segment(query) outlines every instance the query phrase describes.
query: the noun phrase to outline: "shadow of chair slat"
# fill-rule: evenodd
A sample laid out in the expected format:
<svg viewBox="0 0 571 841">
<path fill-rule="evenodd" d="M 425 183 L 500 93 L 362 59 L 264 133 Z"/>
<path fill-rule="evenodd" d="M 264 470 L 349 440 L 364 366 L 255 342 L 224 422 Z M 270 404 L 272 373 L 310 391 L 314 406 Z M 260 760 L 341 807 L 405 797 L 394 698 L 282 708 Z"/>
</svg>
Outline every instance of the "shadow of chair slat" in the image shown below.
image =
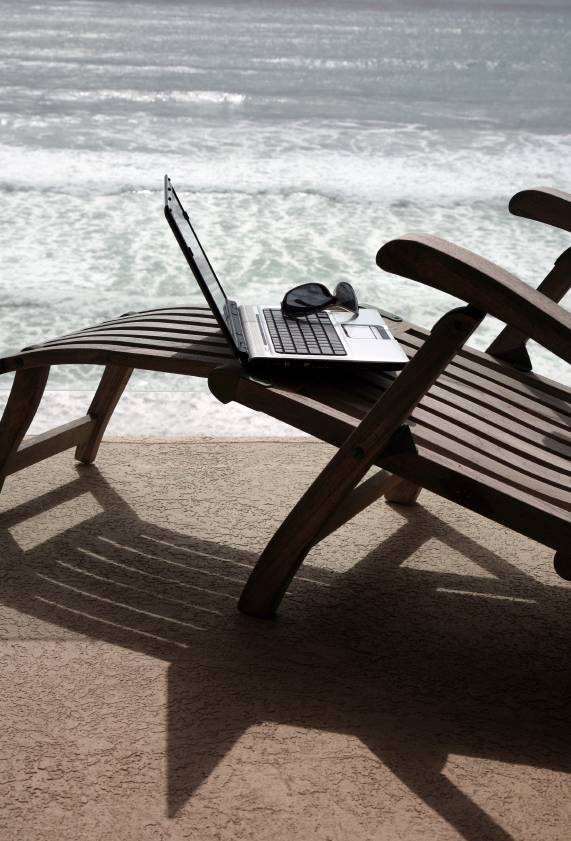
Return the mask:
<svg viewBox="0 0 571 841">
<path fill-rule="evenodd" d="M 7 510 L 2 514 L 3 573 L 2 603 L 66 633 L 78 633 L 168 662 L 168 812 L 173 817 L 249 729 L 271 723 L 357 737 L 401 781 L 469 841 L 484 837 L 504 841 L 511 836 L 442 772 L 450 753 L 571 772 L 571 728 L 565 706 L 570 679 L 568 610 L 571 590 L 542 584 L 422 506 L 391 506 L 400 526 L 371 551 L 344 573 L 308 564 L 288 595 L 288 621 L 263 623 L 235 611 L 236 600 L 256 555 L 233 546 L 195 537 L 191 527 L 182 532 L 141 519 L 110 481 L 94 467 L 79 467 L 80 478 Z M 482 574 L 416 568 L 407 564 L 434 537 L 478 567 Z M 89 516 L 57 533 L 42 541 L 33 526 L 36 518 L 78 503 Z M 33 544 L 25 548 L 27 523 Z M 465 605 L 479 598 L 477 609 Z"/>
</svg>

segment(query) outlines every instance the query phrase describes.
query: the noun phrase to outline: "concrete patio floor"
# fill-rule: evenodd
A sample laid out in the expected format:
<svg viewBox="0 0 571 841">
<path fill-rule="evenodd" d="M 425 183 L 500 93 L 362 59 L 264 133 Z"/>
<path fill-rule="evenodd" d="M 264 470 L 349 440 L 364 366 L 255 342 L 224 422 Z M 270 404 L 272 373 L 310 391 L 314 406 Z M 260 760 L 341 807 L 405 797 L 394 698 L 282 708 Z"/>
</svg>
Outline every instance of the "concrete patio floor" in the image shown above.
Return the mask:
<svg viewBox="0 0 571 841">
<path fill-rule="evenodd" d="M 239 614 L 235 604 L 252 564 L 279 523 L 334 450 L 312 439 L 105 439 L 95 467 L 77 467 L 71 451 L 8 478 L 1 498 L 0 628 L 2 721 L 0 747 L 0 838 L 15 841 L 213 839 L 352 841 L 488 841 L 569 839 L 571 822 L 571 586 L 555 577 L 551 551 L 425 492 L 411 508 L 379 502 L 313 550 L 292 585 L 275 620 L 259 620 Z"/>
</svg>

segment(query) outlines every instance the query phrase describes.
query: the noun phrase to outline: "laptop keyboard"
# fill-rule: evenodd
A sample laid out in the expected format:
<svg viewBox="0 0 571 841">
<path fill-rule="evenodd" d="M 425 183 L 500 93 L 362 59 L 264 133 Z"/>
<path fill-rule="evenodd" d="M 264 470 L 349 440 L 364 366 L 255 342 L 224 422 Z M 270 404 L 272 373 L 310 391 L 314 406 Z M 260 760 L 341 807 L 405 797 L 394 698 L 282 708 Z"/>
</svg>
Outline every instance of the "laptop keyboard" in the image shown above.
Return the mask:
<svg viewBox="0 0 571 841">
<path fill-rule="evenodd" d="M 274 349 L 278 353 L 291 354 L 341 356 L 348 355 L 327 313 L 323 312 L 297 318 L 285 318 L 280 308 L 263 310 L 265 319 Z"/>
</svg>

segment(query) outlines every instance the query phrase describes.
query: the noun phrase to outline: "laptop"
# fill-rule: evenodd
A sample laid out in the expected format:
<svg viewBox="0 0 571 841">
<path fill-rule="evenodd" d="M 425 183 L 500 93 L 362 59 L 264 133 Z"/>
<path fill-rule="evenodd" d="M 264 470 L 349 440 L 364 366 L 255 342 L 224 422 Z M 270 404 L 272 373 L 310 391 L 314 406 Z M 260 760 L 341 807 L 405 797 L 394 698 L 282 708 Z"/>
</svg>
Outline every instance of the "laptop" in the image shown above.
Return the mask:
<svg viewBox="0 0 571 841">
<path fill-rule="evenodd" d="M 263 304 L 238 304 L 227 297 L 204 251 L 169 178 L 165 175 L 164 185 L 166 218 L 203 294 L 228 342 L 244 365 L 264 369 L 312 368 L 357 368 L 379 370 L 400 370 L 407 364 L 408 358 L 389 330 L 378 310 L 365 307 L 359 309 L 358 315 L 334 307 L 318 313 L 298 318 L 284 317 L 279 305 Z M 304 282 L 296 278 L 292 282 L 292 287 Z"/>
</svg>

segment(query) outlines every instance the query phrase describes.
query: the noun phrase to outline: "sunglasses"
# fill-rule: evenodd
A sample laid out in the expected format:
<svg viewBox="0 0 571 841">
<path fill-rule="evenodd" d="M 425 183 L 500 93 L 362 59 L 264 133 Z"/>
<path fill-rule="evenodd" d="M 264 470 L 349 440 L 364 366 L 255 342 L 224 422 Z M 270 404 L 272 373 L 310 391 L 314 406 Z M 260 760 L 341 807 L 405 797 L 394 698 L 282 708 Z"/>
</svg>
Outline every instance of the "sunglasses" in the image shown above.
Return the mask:
<svg viewBox="0 0 571 841">
<path fill-rule="evenodd" d="M 287 292 L 281 304 L 281 309 L 284 315 L 295 318 L 319 312 L 330 307 L 336 306 L 350 311 L 357 315 L 359 311 L 359 306 L 356 295 L 351 285 L 346 282 L 341 282 L 336 286 L 333 294 L 323 285 L 319 283 L 309 283 L 298 286 Z"/>
</svg>

